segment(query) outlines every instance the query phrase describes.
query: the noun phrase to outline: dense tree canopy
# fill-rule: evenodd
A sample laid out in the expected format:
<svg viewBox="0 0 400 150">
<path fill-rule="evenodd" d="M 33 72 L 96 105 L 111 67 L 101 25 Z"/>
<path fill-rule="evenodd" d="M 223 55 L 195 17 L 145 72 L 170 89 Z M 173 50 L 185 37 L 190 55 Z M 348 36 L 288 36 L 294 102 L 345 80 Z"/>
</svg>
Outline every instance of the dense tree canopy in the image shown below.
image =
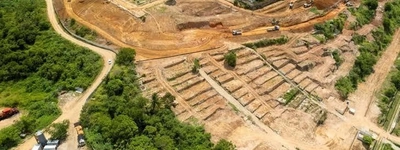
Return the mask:
<svg viewBox="0 0 400 150">
<path fill-rule="evenodd" d="M 135 51 L 129 48 L 122 48 L 117 55 L 116 62 L 117 64 L 122 65 L 128 65 L 134 62 L 134 58 L 136 53 L 135 52 Z"/>
<path fill-rule="evenodd" d="M 0 0 L 0 106 L 17 107 L 28 114 L 23 117 L 14 125 L 0 130 L 0 149 L 9 149 L 18 144 L 21 140 L 18 134 L 23 133 L 30 134 L 49 125 L 60 113 L 57 104 L 57 93 L 62 90 L 71 90 L 77 87 L 87 88 L 100 70 L 101 64 L 100 57 L 88 50 L 77 46 L 63 39 L 50 28 L 51 27 L 47 20 L 45 5 L 44 1 L 40 0 Z"/>
<path fill-rule="evenodd" d="M 86 136 L 88 144 L 95 149 L 136 149 L 140 150 L 175 149 L 185 149 L 204 150 L 213 149 L 213 144 L 210 140 L 211 136 L 200 126 L 194 126 L 178 121 L 170 108 L 175 98 L 170 93 L 160 96 L 154 93 L 150 100 L 141 96 L 136 75 L 135 68 L 133 63 L 123 63 L 124 65 L 114 67 L 110 74 L 102 85 L 94 95 L 94 100 L 89 101 L 82 111 L 80 120 L 86 131 Z M 235 149 L 233 145 L 226 141 L 222 141 L 214 148 L 220 150 L 230 150 Z M 131 58 L 135 56 L 128 55 Z"/>
</svg>

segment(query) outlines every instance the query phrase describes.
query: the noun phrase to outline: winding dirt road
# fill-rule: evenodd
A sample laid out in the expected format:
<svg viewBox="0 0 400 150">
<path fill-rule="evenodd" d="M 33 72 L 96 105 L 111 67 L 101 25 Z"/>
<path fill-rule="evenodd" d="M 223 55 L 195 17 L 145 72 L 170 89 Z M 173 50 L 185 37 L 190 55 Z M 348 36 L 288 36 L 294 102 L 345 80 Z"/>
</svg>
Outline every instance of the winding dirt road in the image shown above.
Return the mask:
<svg viewBox="0 0 400 150">
<path fill-rule="evenodd" d="M 70 122 L 68 133 L 69 135 L 67 139 L 58 149 L 61 150 L 73 149 L 77 147 L 77 141 L 76 137 L 77 137 L 76 133 L 73 127 L 73 123 L 78 121 L 80 116 L 81 111 L 87 99 L 95 90 L 101 83 L 104 77 L 108 74 L 112 67 L 113 66 L 108 64 L 108 60 L 112 60 L 113 63 L 116 56 L 113 52 L 97 47 L 88 44 L 76 39 L 64 31 L 62 27 L 58 23 L 55 14 L 52 0 L 46 0 L 48 18 L 53 28 L 59 35 L 73 43 L 77 45 L 85 47 L 100 55 L 103 60 L 103 67 L 101 71 L 93 82 L 91 86 L 87 89 L 85 91 L 82 95 L 72 102 L 65 107 L 62 111 L 62 115 L 56 119 L 53 123 L 61 122 L 63 120 L 69 120 Z M 31 137 L 17 147 L 14 149 L 20 150 L 24 150 L 31 149 L 36 142 L 34 138 Z M 45 137 L 50 137 L 47 133 Z"/>
</svg>

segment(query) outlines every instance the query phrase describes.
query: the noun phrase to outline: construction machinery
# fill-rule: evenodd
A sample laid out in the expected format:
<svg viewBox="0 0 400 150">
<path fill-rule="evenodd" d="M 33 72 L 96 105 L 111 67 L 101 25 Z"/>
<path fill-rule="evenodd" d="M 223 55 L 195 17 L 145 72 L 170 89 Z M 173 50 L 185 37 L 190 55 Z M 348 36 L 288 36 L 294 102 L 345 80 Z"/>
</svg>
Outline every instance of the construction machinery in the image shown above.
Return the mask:
<svg viewBox="0 0 400 150">
<path fill-rule="evenodd" d="M 242 31 L 240 30 L 232 30 L 232 35 L 242 35 Z"/>
<path fill-rule="evenodd" d="M 268 28 L 267 31 L 267 32 L 278 31 L 279 31 L 280 27 L 279 24 L 279 20 L 278 20 L 274 18 L 271 20 L 271 24 L 274 26 L 272 28 Z"/>
<path fill-rule="evenodd" d="M 304 9 L 305 8 L 311 7 L 313 3 L 313 0 L 309 0 L 311 1 L 304 3 L 303 7 L 304 5 Z"/>
<path fill-rule="evenodd" d="M 279 25 L 275 25 L 274 27 L 270 28 L 267 29 L 267 32 L 278 31 L 279 31 L 280 28 Z"/>
<path fill-rule="evenodd" d="M 0 116 L 0 120 L 2 120 L 10 117 L 20 112 L 19 111 L 19 110 L 15 108 L 5 108 L 1 111 Z"/>
<path fill-rule="evenodd" d="M 74 124 L 74 128 L 76 129 L 77 133 L 78 137 L 77 135 L 78 139 L 77 137 L 78 143 L 78 147 L 82 147 L 85 146 L 84 134 L 83 129 L 80 123 L 81 122 L 77 122 L 75 123 Z"/>
<path fill-rule="evenodd" d="M 289 5 L 289 9 L 293 9 L 294 4 L 292 3 L 294 2 L 290 2 Z"/>
<path fill-rule="evenodd" d="M 353 6 L 353 4 L 354 3 L 350 2 L 350 0 L 344 0 L 344 4 L 348 7 Z"/>
</svg>

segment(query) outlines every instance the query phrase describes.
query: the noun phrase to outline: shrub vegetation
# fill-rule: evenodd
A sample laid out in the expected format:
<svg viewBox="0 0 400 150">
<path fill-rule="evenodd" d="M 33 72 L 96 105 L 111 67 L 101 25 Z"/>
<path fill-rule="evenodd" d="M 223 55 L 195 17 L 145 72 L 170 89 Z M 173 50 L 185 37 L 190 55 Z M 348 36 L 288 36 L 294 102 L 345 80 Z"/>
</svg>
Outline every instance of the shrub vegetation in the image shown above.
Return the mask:
<svg viewBox="0 0 400 150">
<path fill-rule="evenodd" d="M 226 54 L 225 53 L 224 60 L 225 64 L 226 64 L 230 67 L 234 68 L 236 65 L 236 61 L 237 57 L 235 51 L 232 50 L 230 51 Z"/>
<path fill-rule="evenodd" d="M 274 45 L 281 45 L 287 43 L 289 39 L 288 38 L 287 36 L 281 36 L 281 37 L 273 39 L 265 39 L 255 42 L 251 43 L 247 43 L 243 44 L 244 46 L 249 47 L 255 49 L 269 46 Z"/>
<path fill-rule="evenodd" d="M 385 8 L 383 18 L 384 22 L 382 27 L 377 28 L 376 30 L 372 31 L 372 35 L 374 39 L 372 42 L 366 41 L 364 36 L 354 35 L 353 38 L 354 42 L 359 44 L 359 49 L 360 55 L 356 59 L 355 63 L 352 69 L 348 75 L 339 79 L 335 85 L 336 88 L 340 94 L 343 98 L 347 98 L 348 94 L 354 91 L 357 87 L 357 83 L 364 81 L 365 77 L 373 73 L 373 66 L 377 61 L 382 52 L 390 43 L 395 29 L 399 27 L 400 23 L 400 17 L 396 17 L 400 15 L 400 1 L 393 1 L 385 4 Z M 374 2 L 370 2 L 362 1 L 369 9 L 376 8 Z"/>
<path fill-rule="evenodd" d="M 94 95 L 94 99 L 88 102 L 82 111 L 80 120 L 84 128 L 88 144 L 94 149 L 144 149 L 148 150 L 167 149 L 204 149 L 233 150 L 234 146 L 229 142 L 222 140 L 215 146 L 210 140 L 211 136 L 200 126 L 193 126 L 189 124 L 183 123 L 177 120 L 174 113 L 170 109 L 173 105 L 174 97 L 168 93 L 161 97 L 155 93 L 149 99 L 142 97 L 137 78 L 133 62 L 126 62 L 119 65 L 115 66 L 97 91 Z M 122 56 L 122 53 L 117 54 Z"/>
<path fill-rule="evenodd" d="M 98 73 L 101 67 L 102 63 L 99 56 L 86 49 L 77 46 L 63 39 L 50 28 L 51 27 L 47 20 L 45 5 L 45 1 L 27 0 L 10 1 L 4 0 L 0 0 L 0 105 L 3 107 L 17 107 L 25 112 L 23 117 L 17 122 L 11 126 L 0 130 L 0 149 L 9 149 L 18 144 L 21 140 L 19 134 L 23 133 L 28 134 L 33 133 L 49 125 L 60 113 L 57 104 L 57 93 L 61 90 L 72 90 L 78 87 L 87 88 Z"/>
</svg>

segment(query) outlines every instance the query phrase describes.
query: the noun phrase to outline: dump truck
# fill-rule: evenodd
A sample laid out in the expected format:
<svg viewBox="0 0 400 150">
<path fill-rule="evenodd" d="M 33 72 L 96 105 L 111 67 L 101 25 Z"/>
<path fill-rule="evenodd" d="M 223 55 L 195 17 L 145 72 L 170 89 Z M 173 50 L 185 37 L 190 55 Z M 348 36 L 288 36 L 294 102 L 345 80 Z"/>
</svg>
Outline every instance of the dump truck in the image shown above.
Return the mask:
<svg viewBox="0 0 400 150">
<path fill-rule="evenodd" d="M 306 8 L 310 7 L 312 4 L 308 3 L 304 3 L 303 7 Z"/>
<path fill-rule="evenodd" d="M 74 128 L 76 129 L 77 133 L 78 137 L 77 135 L 78 147 L 82 147 L 85 146 L 84 134 L 83 129 L 80 123 L 81 122 L 77 122 L 75 123 L 74 124 Z"/>
<path fill-rule="evenodd" d="M 289 9 L 293 9 L 294 4 L 292 3 L 294 2 L 290 2 L 289 5 Z"/>
<path fill-rule="evenodd" d="M 1 111 L 0 116 L 0 120 L 2 120 L 10 117 L 20 112 L 19 111 L 19 110 L 15 108 L 5 108 Z"/>
<path fill-rule="evenodd" d="M 304 3 L 303 7 L 304 5 L 304 8 L 308 8 L 309 7 L 313 4 L 313 0 L 311 0 L 307 3 L 308 2 Z"/>
<path fill-rule="evenodd" d="M 232 30 L 232 35 L 241 35 L 242 33 L 242 31 L 240 30 Z"/>
<path fill-rule="evenodd" d="M 280 27 L 277 25 L 273 26 L 275 27 L 269 28 L 268 27 L 267 32 L 278 31 L 279 31 Z"/>
</svg>

